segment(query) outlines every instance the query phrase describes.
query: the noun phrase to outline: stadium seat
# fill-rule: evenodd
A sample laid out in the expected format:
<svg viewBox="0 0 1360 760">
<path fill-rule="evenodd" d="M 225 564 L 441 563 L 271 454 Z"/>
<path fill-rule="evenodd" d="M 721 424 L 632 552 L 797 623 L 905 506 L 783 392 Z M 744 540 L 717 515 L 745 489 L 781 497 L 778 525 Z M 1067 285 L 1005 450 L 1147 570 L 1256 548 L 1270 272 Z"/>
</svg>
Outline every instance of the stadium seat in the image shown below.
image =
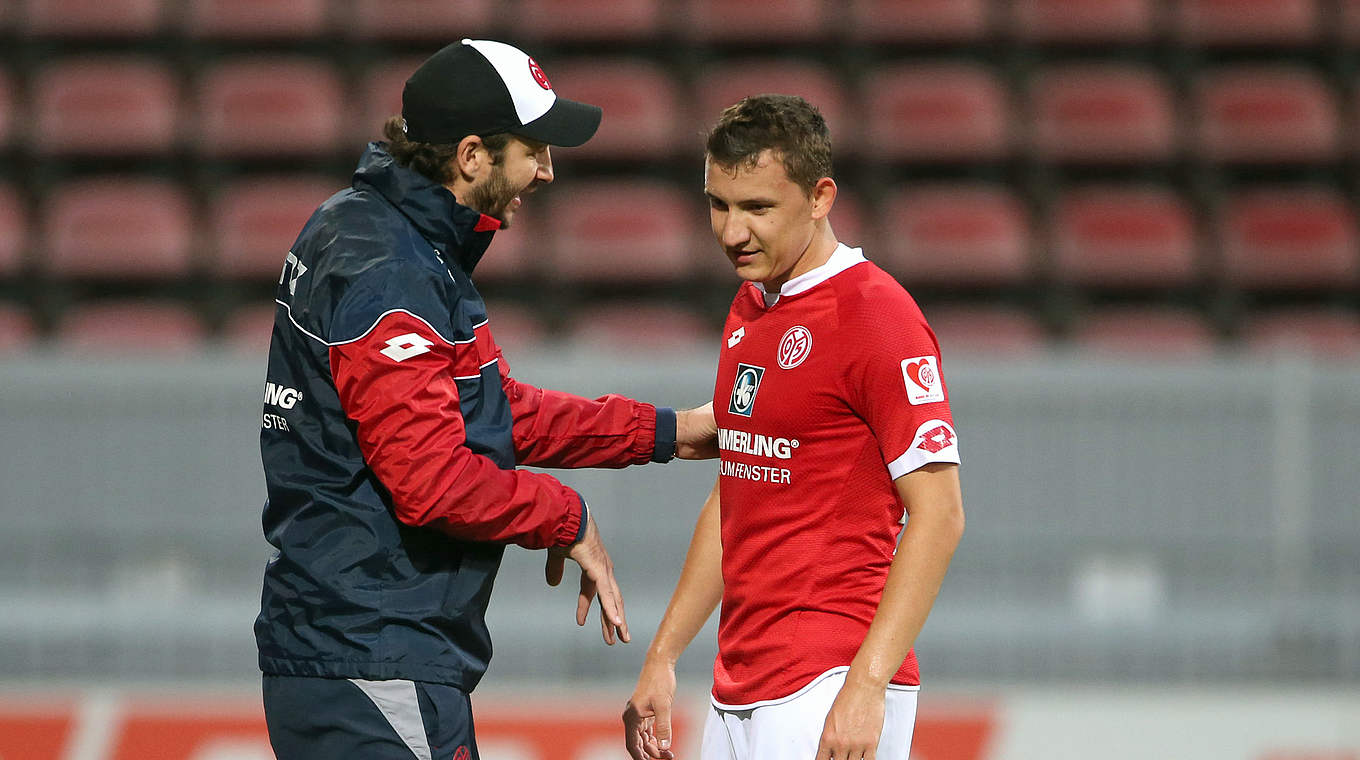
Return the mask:
<svg viewBox="0 0 1360 760">
<path fill-rule="evenodd" d="M 548 242 L 540 232 L 542 228 L 542 216 L 547 213 L 548 199 L 544 196 L 531 198 L 531 202 L 514 215 L 512 226 L 497 231 L 490 246 L 476 265 L 473 274 L 473 280 L 478 284 L 521 280 L 541 275 L 547 259 L 546 255 Z"/>
<path fill-rule="evenodd" d="M 179 354 L 204 348 L 206 333 L 197 315 L 185 306 L 177 303 L 139 300 L 118 300 L 84 304 L 70 309 L 59 322 L 54 337 L 58 348 L 66 352 L 90 355 L 123 356 Z"/>
<path fill-rule="evenodd" d="M 1341 7 L 1342 17 L 1341 21 L 1343 41 L 1350 45 L 1360 45 L 1360 0 L 1342 0 Z"/>
<path fill-rule="evenodd" d="M 31 89 L 35 121 L 29 142 L 39 154 L 107 156 L 168 153 L 174 148 L 178 138 L 179 96 L 177 78 L 167 66 L 152 58 L 103 56 L 69 59 L 50 64 L 35 75 Z"/>
<path fill-rule="evenodd" d="M 1325 360 L 1354 360 L 1360 357 L 1360 315 L 1350 310 L 1302 307 L 1289 309 L 1278 309 L 1250 314 L 1245 320 L 1241 337 L 1249 350 L 1271 353 L 1286 352 L 1311 354 Z"/>
<path fill-rule="evenodd" d="M 16 352 L 29 347 L 34 343 L 37 333 L 33 320 L 26 311 L 16 306 L 0 303 L 0 354 Z"/>
<path fill-rule="evenodd" d="M 699 110 L 695 122 L 701 134 L 716 121 L 724 109 L 750 95 L 774 93 L 801 96 L 820 111 L 828 126 L 838 154 L 853 152 L 858 143 L 857 120 L 853 115 L 853 104 L 848 101 L 846 86 L 823 66 L 806 60 L 765 58 L 761 59 L 730 59 L 701 71 L 694 84 L 695 101 Z M 702 136 L 692 141 L 695 149 L 702 151 Z"/>
<path fill-rule="evenodd" d="M 19 271 L 23 265 L 28 243 L 28 232 L 27 213 L 20 198 L 13 188 L 7 185 L 0 185 L 0 278 L 11 275 Z"/>
<path fill-rule="evenodd" d="M 191 0 L 185 11 L 184 28 L 189 37 L 216 39 L 292 39 L 303 40 L 323 36 L 328 30 L 328 0 L 290 0 L 286 3 L 275 0 Z"/>
<path fill-rule="evenodd" d="M 1012 4 L 1012 21 L 1017 36 L 1026 42 L 1045 43 L 1148 43 L 1158 35 L 1160 25 L 1159 10 L 1156 0 L 1102 0 L 1096 3 L 1089 0 L 1018 0 Z"/>
<path fill-rule="evenodd" d="M 1296 288 L 1349 289 L 1360 283 L 1360 248 L 1354 207 L 1332 189 L 1309 188 L 1260 189 L 1241 192 L 1227 200 L 1219 212 L 1219 238 L 1225 279 L 1230 283 L 1250 289 L 1275 290 Z"/>
<path fill-rule="evenodd" d="M 912 43 L 953 42 L 976 42 L 987 36 L 990 25 L 988 0 L 851 0 L 849 33 L 855 40 L 875 42 Z"/>
<path fill-rule="evenodd" d="M 822 38 L 827 32 L 826 23 L 835 20 L 823 12 L 824 4 L 818 0 L 767 0 L 763 2 L 751 2 L 747 0 L 682 0 L 680 7 L 681 14 L 679 29 L 692 39 L 711 42 L 796 42 Z"/>
<path fill-rule="evenodd" d="M 382 130 L 387 118 L 401 114 L 403 89 L 406 81 L 425 59 L 413 57 L 399 59 L 378 65 L 366 71 L 360 83 L 356 104 L 359 112 L 353 114 L 350 139 L 356 146 L 372 140 L 384 140 Z"/>
<path fill-rule="evenodd" d="M 477 37 L 492 29 L 502 20 L 497 18 L 497 14 L 503 13 L 503 4 L 492 0 L 459 0 L 453 3 L 446 0 L 353 0 L 351 14 L 343 26 L 350 36 L 362 39 L 413 40 L 429 40 L 444 44 L 465 37 Z"/>
<path fill-rule="evenodd" d="M 1320 38 L 1322 20 L 1318 0 L 1178 0 L 1175 20 L 1178 36 L 1182 41 L 1201 46 L 1266 45 L 1296 46 L 1309 44 Z"/>
<path fill-rule="evenodd" d="M 165 10 L 171 5 L 161 0 L 27 0 L 21 32 L 38 37 L 65 38 L 132 38 L 153 36 L 163 29 L 166 18 Z"/>
<path fill-rule="evenodd" d="M 1107 307 L 1078 319 L 1070 337 L 1074 346 L 1084 351 L 1126 354 L 1140 357 L 1174 359 L 1200 357 L 1210 354 L 1215 350 L 1216 338 L 1213 331 L 1202 317 L 1191 311 L 1169 307 L 1126 306 L 1122 307 Z"/>
<path fill-rule="evenodd" d="M 672 185 L 642 181 L 600 181 L 592 183 L 576 183 L 569 192 L 555 195 L 544 226 L 553 231 L 552 269 L 565 280 L 625 283 L 640 281 L 661 282 L 680 280 L 689 275 L 695 267 L 694 225 L 703 213 L 698 193 L 683 194 Z"/>
<path fill-rule="evenodd" d="M 545 340 L 544 326 L 532 309 L 518 303 L 498 300 L 487 301 L 488 324 L 496 344 L 503 350 L 512 369 L 517 357 L 525 356 Z"/>
<path fill-rule="evenodd" d="M 569 339 L 573 342 L 590 346 L 592 351 L 606 351 L 625 354 L 654 353 L 707 350 L 715 355 L 721 330 L 706 324 L 694 311 L 678 306 L 650 302 L 643 302 L 595 306 L 578 313 L 572 321 Z"/>
<path fill-rule="evenodd" d="M 1030 313 L 1016 308 L 946 305 L 928 308 L 925 315 L 940 344 L 941 352 L 946 361 L 955 356 L 975 356 L 982 357 L 1011 356 L 1041 351 L 1045 345 L 1045 333 L 1039 321 Z"/>
<path fill-rule="evenodd" d="M 278 278 L 287 254 L 307 220 L 320 203 L 342 188 L 342 183 L 330 178 L 287 175 L 273 178 L 253 177 L 226 188 L 213 200 L 209 213 L 211 244 L 215 251 L 214 271 L 231 278 Z"/>
<path fill-rule="evenodd" d="M 1219 70 L 1202 76 L 1195 86 L 1195 108 L 1198 125 L 1198 153 L 1213 161 L 1241 163 L 1295 162 L 1323 162 L 1332 160 L 1340 153 L 1342 128 L 1338 105 L 1331 91 L 1318 75 L 1304 69 L 1276 67 L 1250 67 Z"/>
<path fill-rule="evenodd" d="M 668 8 L 665 0 L 519 0 L 515 16 L 526 21 L 516 32 L 530 39 L 549 41 L 599 41 L 636 42 L 655 38 L 669 27 Z"/>
<path fill-rule="evenodd" d="M 189 271 L 193 226 L 190 201 L 177 186 L 160 180 L 124 177 L 85 180 L 71 183 L 57 190 L 46 202 L 43 228 L 47 251 L 36 262 L 50 273 L 65 277 L 139 278 L 164 278 L 180 276 Z"/>
<path fill-rule="evenodd" d="M 600 106 L 606 113 L 597 132 L 586 144 L 570 150 L 570 156 L 588 159 L 607 158 L 633 161 L 662 159 L 681 152 L 690 157 L 700 155 L 702 144 L 685 113 L 680 89 L 669 70 L 655 63 L 638 59 L 610 59 L 600 58 L 585 62 L 555 64 L 551 75 L 555 86 L 570 94 L 572 99 Z"/>
<path fill-rule="evenodd" d="M 219 158 L 256 158 L 282 156 L 320 158 L 334 154 L 342 144 L 342 114 L 345 95 L 336 72 L 325 61 L 283 57 L 252 57 L 219 64 L 204 74 L 199 84 L 198 124 L 201 150 L 208 156 Z"/>
<path fill-rule="evenodd" d="M 276 312 L 279 307 L 272 301 L 268 303 L 255 304 L 239 308 L 230 315 L 223 326 L 221 341 L 223 347 L 232 352 L 257 357 L 263 364 L 269 348 Z"/>
<path fill-rule="evenodd" d="M 11 76 L 8 70 L 0 68 L 0 151 L 3 151 L 9 147 L 11 136 L 14 132 L 15 115 L 19 112 L 18 94 Z"/>
<path fill-rule="evenodd" d="M 1010 152 L 1009 126 L 1012 122 L 1007 90 L 988 68 L 979 65 L 964 63 L 929 63 L 914 62 L 895 64 L 877 69 L 868 76 L 863 87 L 866 125 L 865 151 L 880 159 L 922 161 L 976 162 L 1005 158 Z"/>
<path fill-rule="evenodd" d="M 1176 151 L 1177 129 L 1176 106 L 1170 90 L 1154 69 L 1124 65 L 1079 65 L 1043 70 L 1031 81 L 1029 94 L 1034 152 L 1041 160 L 1080 163 L 1132 163 L 1169 161 Z"/>
<path fill-rule="evenodd" d="M 944 286 L 1001 286 L 1022 284 L 1033 271 L 1030 258 L 1031 234 L 1028 213 L 1019 199 L 1003 186 L 959 184 L 903 190 L 885 199 L 880 208 L 881 232 L 884 265 L 910 289 L 918 284 Z"/>
<path fill-rule="evenodd" d="M 877 236 L 869 214 L 860 198 L 852 192 L 851 188 L 840 186 L 833 208 L 828 218 L 839 242 L 843 243 L 853 248 L 862 248 L 867 258 L 876 260 L 878 245 Z"/>
<path fill-rule="evenodd" d="M 1097 187 L 1066 192 L 1056 200 L 1050 219 L 1051 250 L 1057 281 L 1084 286 L 1119 288 L 1185 286 L 1191 284 L 1197 274 L 1195 225 L 1192 212 L 1174 191 L 1154 187 Z"/>
</svg>

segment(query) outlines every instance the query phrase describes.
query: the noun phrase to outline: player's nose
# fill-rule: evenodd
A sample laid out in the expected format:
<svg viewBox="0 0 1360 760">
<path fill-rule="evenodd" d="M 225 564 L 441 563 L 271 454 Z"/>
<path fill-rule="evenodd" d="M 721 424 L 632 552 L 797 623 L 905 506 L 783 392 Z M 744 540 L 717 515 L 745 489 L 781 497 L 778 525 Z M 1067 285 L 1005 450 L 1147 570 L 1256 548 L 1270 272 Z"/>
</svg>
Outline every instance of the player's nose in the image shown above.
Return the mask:
<svg viewBox="0 0 1360 760">
<path fill-rule="evenodd" d="M 726 249 L 737 249 L 745 246 L 750 239 L 750 229 L 739 220 L 735 214 L 728 214 L 721 229 L 720 241 Z"/>
</svg>

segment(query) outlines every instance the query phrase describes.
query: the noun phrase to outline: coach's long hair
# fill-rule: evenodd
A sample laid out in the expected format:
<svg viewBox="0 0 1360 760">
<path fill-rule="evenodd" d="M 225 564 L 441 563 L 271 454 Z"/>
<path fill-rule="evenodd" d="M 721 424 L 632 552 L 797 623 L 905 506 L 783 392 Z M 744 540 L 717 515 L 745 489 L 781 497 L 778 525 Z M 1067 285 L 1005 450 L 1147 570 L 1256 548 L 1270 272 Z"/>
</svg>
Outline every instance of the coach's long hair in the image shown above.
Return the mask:
<svg viewBox="0 0 1360 760">
<path fill-rule="evenodd" d="M 706 148 L 709 159 L 726 169 L 754 167 L 764 149 L 772 150 L 780 158 L 790 179 L 810 195 L 819 179 L 832 176 L 832 156 L 830 132 L 820 112 L 801 97 L 775 94 L 748 96 L 725 110 L 707 137 Z"/>
<path fill-rule="evenodd" d="M 403 118 L 398 115 L 389 117 L 384 124 L 383 133 L 388 143 L 388 151 L 399 165 L 412 169 L 429 179 L 442 185 L 448 185 L 454 180 L 456 169 L 453 163 L 457 153 L 458 143 L 429 143 L 409 140 L 403 128 Z M 490 154 L 493 164 L 499 164 L 504 156 L 504 151 L 509 142 L 509 135 L 504 133 L 481 136 L 482 142 Z"/>
</svg>

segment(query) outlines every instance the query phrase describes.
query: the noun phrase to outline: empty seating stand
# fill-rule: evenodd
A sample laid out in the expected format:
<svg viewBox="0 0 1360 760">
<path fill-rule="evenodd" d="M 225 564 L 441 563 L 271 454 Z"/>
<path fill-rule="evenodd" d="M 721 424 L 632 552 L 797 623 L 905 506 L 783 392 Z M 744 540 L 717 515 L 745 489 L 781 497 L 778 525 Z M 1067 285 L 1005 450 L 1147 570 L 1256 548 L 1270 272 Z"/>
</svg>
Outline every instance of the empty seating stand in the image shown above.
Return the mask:
<svg viewBox="0 0 1360 760">
<path fill-rule="evenodd" d="M 0 67 L 0 153 L 9 148 L 13 127 L 14 117 L 18 110 L 17 94 L 14 81 L 8 70 Z"/>
<path fill-rule="evenodd" d="M 1032 133 L 1032 149 L 1041 160 L 1053 162 L 1124 164 L 1168 161 L 1175 157 L 1177 144 L 1177 119 L 1175 103 L 1169 88 L 1158 72 L 1148 67 L 1120 64 L 1082 64 L 1041 70 L 1031 80 L 1029 86 L 1029 120 Z"/>
<path fill-rule="evenodd" d="M 514 17 L 524 23 L 517 25 L 516 33 L 529 39 L 547 42 L 626 42 L 652 39 L 668 31 L 670 26 L 670 4 L 664 0 L 520 0 Z M 556 76 L 556 67 L 552 73 Z"/>
<path fill-rule="evenodd" d="M 1176 360 L 1211 354 L 1216 348 L 1217 339 L 1213 331 L 1201 316 L 1193 311 L 1168 307 L 1125 306 L 1105 308 L 1080 317 L 1071 334 L 1072 344 L 1084 351 L 1125 354 L 1145 359 Z"/>
<path fill-rule="evenodd" d="M 132 39 L 156 36 L 167 28 L 169 3 L 158 0 L 25 0 L 10 0 L 23 5 L 20 32 L 40 38 L 101 38 Z"/>
<path fill-rule="evenodd" d="M 1046 338 L 1042 326 L 1033 315 L 1023 310 L 1010 307 L 998 306 L 931 305 L 925 308 L 925 316 L 936 336 L 946 361 L 955 356 L 985 357 L 1012 356 L 1037 352 L 1045 348 Z"/>
<path fill-rule="evenodd" d="M 0 302 L 0 354 L 16 352 L 29 348 L 37 340 L 37 331 L 32 317 L 24 310 L 14 305 Z"/>
<path fill-rule="evenodd" d="M 1319 0 L 1181 0 L 1174 4 L 1176 30 L 1179 40 L 1193 45 L 1210 46 L 1240 46 L 1244 45 L 1299 46 L 1320 40 L 1322 25 Z"/>
<path fill-rule="evenodd" d="M 991 29 L 991 3 L 987 0 L 850 0 L 849 34 L 853 39 L 871 43 L 950 43 L 977 42 L 987 37 Z"/>
<path fill-rule="evenodd" d="M 1360 358 L 1360 315 L 1353 310 L 1333 309 L 1318 307 L 1297 307 L 1293 308 L 1264 310 L 1250 315 L 1246 318 L 1241 337 L 1248 350 L 1271 353 L 1290 353 L 1311 355 L 1321 360 L 1338 361 L 1350 361 Z"/>
<path fill-rule="evenodd" d="M 592 349 L 624 354 L 651 353 L 673 351 L 695 351 L 715 344 L 719 337 L 719 329 L 709 327 L 695 312 L 681 306 L 642 302 L 588 307 L 574 317 L 569 337 L 574 342 L 589 345 Z"/>
<path fill-rule="evenodd" d="M 193 235 L 192 204 L 179 187 L 161 180 L 126 177 L 81 180 L 59 188 L 47 201 L 43 228 L 46 250 L 36 262 L 57 277 L 115 279 L 164 279 L 185 276 L 190 270 Z"/>
<path fill-rule="evenodd" d="M 328 0 L 289 0 L 285 3 L 274 0 L 192 0 L 184 4 L 184 32 L 191 37 L 230 40 L 279 39 L 307 40 L 323 36 L 330 31 Z"/>
<path fill-rule="evenodd" d="M 794 42 L 821 39 L 827 32 L 832 6 L 816 0 L 768 0 L 756 3 L 745 0 L 678 0 L 680 7 L 679 30 L 692 40 L 710 43 L 745 43 Z"/>
<path fill-rule="evenodd" d="M 273 157 L 332 158 L 345 142 L 342 132 L 343 92 L 337 73 L 326 60 L 309 58 L 256 56 L 224 61 L 210 68 L 199 80 L 198 124 L 200 148 L 206 156 L 215 158 L 242 159 Z"/>
<path fill-rule="evenodd" d="M 143 56 L 100 56 L 67 59 L 48 64 L 34 76 L 32 90 L 35 121 L 29 144 L 40 154 L 107 156 L 168 154 L 176 147 L 178 136 L 180 100 L 177 77 L 166 64 L 154 58 Z"/>
<path fill-rule="evenodd" d="M 688 157 L 697 156 L 702 150 L 697 128 L 684 130 L 690 122 L 679 85 L 668 69 L 647 60 L 594 58 L 588 61 L 563 62 L 553 67 L 551 75 L 554 86 L 569 94 L 572 99 L 600 106 L 605 115 L 596 134 L 583 145 L 572 149 L 566 154 L 573 158 L 604 159 L 633 162 L 658 160 L 682 153 Z"/>
<path fill-rule="evenodd" d="M 998 160 L 1009 156 L 1011 147 L 1010 127 L 1013 122 L 1008 92 L 989 67 L 972 63 L 942 63 L 913 61 L 885 65 L 869 74 L 862 89 L 864 94 L 865 146 L 875 157 L 892 161 L 958 162 L 969 163 Z"/>
<path fill-rule="evenodd" d="M 922 187 L 897 192 L 884 200 L 879 212 L 884 268 L 896 275 L 910 291 L 916 284 L 958 288 L 1015 286 L 1026 282 L 1032 273 L 1030 219 L 1022 201 L 1003 186 L 987 184 L 963 184 Z"/>
<path fill-rule="evenodd" d="M 1013 29 L 1018 38 L 1028 43 L 1050 44 L 1149 43 L 1158 36 L 1162 27 L 1161 8 L 1158 0 L 1016 0 L 1011 4 Z"/>
<path fill-rule="evenodd" d="M 820 111 L 828 126 L 838 155 L 853 153 L 858 146 L 858 120 L 852 116 L 855 104 L 848 98 L 846 86 L 825 66 L 805 60 L 777 58 L 740 58 L 706 68 L 698 76 L 694 86 L 698 111 L 694 120 L 697 133 L 715 123 L 724 109 L 747 96 L 771 93 L 801 96 Z M 695 148 L 702 151 L 702 142 L 696 139 Z"/>
<path fill-rule="evenodd" d="M 0 279 L 15 275 L 20 271 L 24 263 L 29 238 L 27 213 L 22 200 L 11 186 L 0 184 Z"/>
<path fill-rule="evenodd" d="M 1341 152 L 1341 119 L 1336 98 L 1318 74 L 1306 69 L 1275 66 L 1253 67 L 1219 69 L 1201 76 L 1195 87 L 1195 116 L 1198 124 L 1197 153 L 1211 161 L 1238 163 L 1319 163 L 1335 159 Z"/>
<path fill-rule="evenodd" d="M 82 304 L 69 310 L 58 324 L 54 337 L 58 348 L 64 351 L 86 355 L 129 356 L 166 356 L 198 351 L 206 347 L 206 332 L 197 315 L 181 303 L 140 300 L 117 300 Z"/>
<path fill-rule="evenodd" d="M 1218 211 L 1218 235 L 1224 277 L 1229 284 L 1250 290 L 1267 291 L 1307 289 L 1350 292 L 1360 283 L 1360 246 L 1357 242 L 1357 223 L 1355 209 L 1345 198 L 1329 187 L 1303 187 L 1265 188 L 1239 191 L 1225 200 Z"/>
<path fill-rule="evenodd" d="M 352 0 L 349 15 L 343 19 L 342 27 L 348 36 L 364 40 L 413 41 L 428 41 L 447 44 L 465 37 L 478 37 L 492 31 L 498 22 L 497 15 L 503 13 L 503 5 L 495 0 L 460 0 L 453 2 L 446 0 Z"/>
<path fill-rule="evenodd" d="M 545 223 L 553 243 L 552 271 L 567 281 L 624 284 L 677 282 L 691 275 L 696 265 L 694 225 L 704 210 L 697 193 L 684 194 L 669 184 L 635 181 L 576 182 L 570 193 L 555 194 Z"/>
<path fill-rule="evenodd" d="M 1183 288 L 1193 283 L 1198 273 L 1195 220 L 1186 203 L 1171 189 L 1145 186 L 1103 186 L 1071 190 L 1064 193 L 1054 203 L 1049 221 L 1055 280 L 1080 286 L 1110 289 L 1153 288 Z"/>
<path fill-rule="evenodd" d="M 327 198 L 342 188 L 342 184 L 334 179 L 293 174 L 277 177 L 257 177 L 236 182 L 224 189 L 213 201 L 209 214 L 211 241 L 215 251 L 214 270 L 223 276 L 234 279 L 269 279 L 278 277 L 290 248 L 313 211 Z"/>
<path fill-rule="evenodd" d="M 424 59 L 417 57 L 403 57 L 392 60 L 384 60 L 366 71 L 359 82 L 359 91 L 350 113 L 349 140 L 356 146 L 364 145 L 367 141 L 384 139 L 382 131 L 388 117 L 401 115 L 402 95 L 405 82 Z"/>
</svg>

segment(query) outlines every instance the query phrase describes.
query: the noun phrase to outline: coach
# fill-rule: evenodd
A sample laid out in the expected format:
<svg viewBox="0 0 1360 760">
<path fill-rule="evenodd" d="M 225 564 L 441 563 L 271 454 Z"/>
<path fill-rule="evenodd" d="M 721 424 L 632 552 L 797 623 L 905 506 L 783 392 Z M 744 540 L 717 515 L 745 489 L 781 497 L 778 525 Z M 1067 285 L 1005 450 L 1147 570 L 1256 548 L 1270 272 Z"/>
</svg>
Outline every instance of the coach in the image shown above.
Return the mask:
<svg viewBox="0 0 1360 760">
<path fill-rule="evenodd" d="M 520 49 L 496 41 L 464 40 L 438 51 L 408 79 L 400 116 L 386 122 L 386 142 L 370 143 L 348 188 L 325 201 L 306 223 L 286 261 L 277 291 L 261 441 L 268 496 L 263 515 L 264 534 L 277 551 L 266 567 L 261 612 L 255 625 L 270 739 L 279 758 L 478 758 L 468 698 L 487 668 L 492 649 L 484 616 L 505 545 L 548 550 L 547 577 L 556 586 L 568 557 L 582 567 L 576 622 L 582 625 L 598 592 L 604 640 L 630 640 L 621 597 L 596 524 L 581 496 L 551 477 L 515 467 L 613 467 L 716 454 L 711 408 L 678 412 L 612 395 L 593 400 L 528 386 L 512 378 L 471 275 L 498 229 L 509 226 L 527 195 L 554 178 L 550 146 L 578 146 L 595 134 L 601 109 L 557 97 L 543 69 Z"/>
</svg>

